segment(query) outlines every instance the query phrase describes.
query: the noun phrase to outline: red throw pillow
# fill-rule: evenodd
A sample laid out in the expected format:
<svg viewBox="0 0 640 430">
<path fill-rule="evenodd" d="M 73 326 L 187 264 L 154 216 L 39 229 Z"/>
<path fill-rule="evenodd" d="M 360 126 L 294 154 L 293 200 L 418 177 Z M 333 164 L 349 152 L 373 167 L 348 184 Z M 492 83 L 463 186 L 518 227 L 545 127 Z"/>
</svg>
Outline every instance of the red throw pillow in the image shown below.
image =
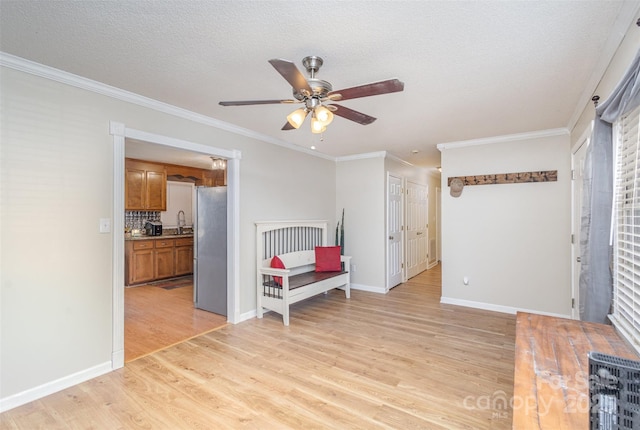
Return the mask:
<svg viewBox="0 0 640 430">
<path fill-rule="evenodd" d="M 271 261 L 270 266 L 272 268 L 277 268 L 284 269 L 286 268 L 284 264 L 278 256 L 274 256 Z M 282 285 L 282 277 L 277 276 L 273 276 L 273 281 L 279 285 Z"/>
<path fill-rule="evenodd" d="M 316 266 L 315 271 L 319 272 L 342 271 L 340 256 L 341 246 L 329 246 L 327 247 L 315 247 L 315 252 Z"/>
</svg>

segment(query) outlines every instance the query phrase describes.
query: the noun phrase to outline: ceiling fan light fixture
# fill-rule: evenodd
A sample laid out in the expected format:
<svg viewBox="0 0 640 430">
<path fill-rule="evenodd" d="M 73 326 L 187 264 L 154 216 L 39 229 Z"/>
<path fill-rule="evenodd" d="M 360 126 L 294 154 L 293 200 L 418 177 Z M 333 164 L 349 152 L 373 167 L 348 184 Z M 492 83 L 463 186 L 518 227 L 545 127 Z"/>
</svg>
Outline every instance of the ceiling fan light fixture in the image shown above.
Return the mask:
<svg viewBox="0 0 640 430">
<path fill-rule="evenodd" d="M 302 108 L 301 108 L 294 111 L 290 114 L 287 116 L 287 120 L 291 126 L 297 129 L 301 126 L 304 121 L 306 117 L 307 113 L 306 109 Z"/>
<path fill-rule="evenodd" d="M 311 129 L 312 133 L 318 134 L 323 132 L 326 131 L 326 126 L 313 115 L 311 121 Z"/>
<path fill-rule="evenodd" d="M 315 108 L 315 117 L 322 125 L 326 127 L 328 125 L 333 121 L 334 115 L 327 107 L 320 105 Z"/>
</svg>

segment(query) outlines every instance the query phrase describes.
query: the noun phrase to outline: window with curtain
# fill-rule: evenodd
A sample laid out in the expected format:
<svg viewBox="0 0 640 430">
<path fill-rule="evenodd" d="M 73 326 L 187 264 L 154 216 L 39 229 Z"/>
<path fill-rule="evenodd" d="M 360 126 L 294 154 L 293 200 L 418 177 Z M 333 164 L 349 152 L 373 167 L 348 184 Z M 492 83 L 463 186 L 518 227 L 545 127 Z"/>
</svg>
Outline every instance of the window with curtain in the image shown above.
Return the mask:
<svg viewBox="0 0 640 430">
<path fill-rule="evenodd" d="M 640 106 L 617 121 L 615 125 L 615 172 L 614 205 L 613 214 L 614 218 L 613 269 L 613 306 L 611 318 L 614 324 L 640 352 L 640 126 Z"/>
</svg>

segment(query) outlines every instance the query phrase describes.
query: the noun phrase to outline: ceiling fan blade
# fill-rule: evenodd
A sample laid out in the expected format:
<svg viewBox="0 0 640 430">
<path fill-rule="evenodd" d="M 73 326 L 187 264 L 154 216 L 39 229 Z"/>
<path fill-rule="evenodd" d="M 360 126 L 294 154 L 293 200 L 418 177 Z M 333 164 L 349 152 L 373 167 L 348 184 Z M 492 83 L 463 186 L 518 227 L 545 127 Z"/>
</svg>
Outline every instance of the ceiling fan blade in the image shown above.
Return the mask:
<svg viewBox="0 0 640 430">
<path fill-rule="evenodd" d="M 332 100 L 345 100 L 389 93 L 403 91 L 405 84 L 397 79 L 390 79 L 388 80 L 366 84 L 354 87 L 330 92 L 327 96 Z M 340 94 L 340 98 L 331 97 Z"/>
<path fill-rule="evenodd" d="M 335 110 L 331 109 L 334 114 L 358 123 L 364 125 L 370 124 L 376 120 L 376 118 L 365 114 L 340 105 L 334 104 L 330 104 L 327 106 L 332 106 Z"/>
<path fill-rule="evenodd" d="M 285 130 L 283 131 L 290 130 L 294 130 L 295 128 L 287 121 L 284 126 L 283 126 L 281 130 Z"/>
<path fill-rule="evenodd" d="M 281 59 L 272 59 L 268 61 L 284 78 L 291 85 L 293 89 L 302 92 L 301 90 L 306 90 L 307 94 L 311 95 L 313 92 L 306 79 L 302 73 L 298 69 L 293 62 Z"/>
<path fill-rule="evenodd" d="M 240 106 L 251 105 L 274 104 L 287 104 L 298 103 L 298 100 L 288 99 L 283 100 L 259 100 L 237 101 L 223 101 L 219 102 L 219 105 L 226 106 Z"/>
</svg>

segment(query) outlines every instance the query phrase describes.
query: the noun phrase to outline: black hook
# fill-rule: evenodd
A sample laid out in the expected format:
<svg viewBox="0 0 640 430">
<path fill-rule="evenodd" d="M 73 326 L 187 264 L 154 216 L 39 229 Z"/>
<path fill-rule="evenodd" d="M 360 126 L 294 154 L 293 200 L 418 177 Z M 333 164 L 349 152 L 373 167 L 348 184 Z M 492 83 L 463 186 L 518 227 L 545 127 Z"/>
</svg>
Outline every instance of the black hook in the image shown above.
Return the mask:
<svg viewBox="0 0 640 430">
<path fill-rule="evenodd" d="M 593 101 L 594 105 L 594 107 L 597 107 L 600 97 L 598 95 L 594 95 L 591 100 Z"/>
</svg>

